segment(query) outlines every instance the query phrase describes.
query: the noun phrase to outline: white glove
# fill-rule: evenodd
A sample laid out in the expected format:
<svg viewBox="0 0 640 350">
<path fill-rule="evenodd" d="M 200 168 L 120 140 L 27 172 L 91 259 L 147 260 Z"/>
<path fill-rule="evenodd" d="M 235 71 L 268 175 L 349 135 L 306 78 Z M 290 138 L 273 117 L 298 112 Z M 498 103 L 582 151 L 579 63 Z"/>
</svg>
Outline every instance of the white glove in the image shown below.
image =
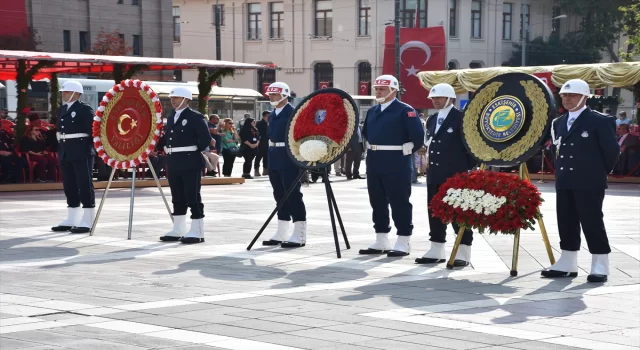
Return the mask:
<svg viewBox="0 0 640 350">
<path fill-rule="evenodd" d="M 412 151 L 414 147 L 414 143 L 413 142 L 409 142 L 402 145 L 403 149 L 403 155 L 409 155 L 413 153 Z"/>
</svg>

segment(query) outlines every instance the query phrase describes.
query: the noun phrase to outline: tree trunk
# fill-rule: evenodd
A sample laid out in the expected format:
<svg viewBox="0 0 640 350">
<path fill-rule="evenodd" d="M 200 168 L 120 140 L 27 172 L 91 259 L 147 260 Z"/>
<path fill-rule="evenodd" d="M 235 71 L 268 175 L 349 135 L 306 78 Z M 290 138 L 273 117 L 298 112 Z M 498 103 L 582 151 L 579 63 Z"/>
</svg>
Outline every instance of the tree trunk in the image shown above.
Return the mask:
<svg viewBox="0 0 640 350">
<path fill-rule="evenodd" d="M 50 83 L 50 114 L 52 118 L 57 116 L 57 111 L 59 107 L 59 84 L 58 80 L 57 73 L 52 73 Z"/>
<path fill-rule="evenodd" d="M 25 126 L 27 115 L 22 111 L 27 107 L 28 101 L 28 96 L 27 94 L 29 81 L 27 77 L 26 64 L 25 60 L 18 60 L 17 73 L 16 78 L 17 100 L 17 117 L 16 140 L 16 144 L 18 144 L 19 140 L 22 136 L 25 130 Z"/>
<path fill-rule="evenodd" d="M 611 45 L 607 45 L 607 50 L 611 58 L 614 62 L 620 62 L 620 58 L 614 50 L 612 45 L 610 44 Z M 619 87 L 614 87 L 612 91 L 612 96 L 617 97 L 619 97 L 621 92 L 621 88 Z M 609 106 L 612 111 L 613 116 L 617 115 L 618 106 L 619 104 L 617 103 Z"/>
</svg>

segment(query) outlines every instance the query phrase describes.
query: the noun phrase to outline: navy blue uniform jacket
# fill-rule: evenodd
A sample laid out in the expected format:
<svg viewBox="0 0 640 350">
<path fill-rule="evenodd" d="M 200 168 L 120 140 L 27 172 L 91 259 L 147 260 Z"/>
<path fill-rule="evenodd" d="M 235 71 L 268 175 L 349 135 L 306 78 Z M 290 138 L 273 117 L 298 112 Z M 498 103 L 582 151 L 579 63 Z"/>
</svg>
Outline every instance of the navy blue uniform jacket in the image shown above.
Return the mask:
<svg viewBox="0 0 640 350">
<path fill-rule="evenodd" d="M 615 122 L 612 118 L 586 108 L 574 122 L 570 130 L 567 130 L 568 113 L 555 120 L 553 124 L 556 139 L 561 136 L 560 153 L 556 156 L 555 165 L 556 189 L 602 189 L 607 188 L 607 176 L 613 169 L 619 157 L 620 149 L 615 132 Z"/>
<path fill-rule="evenodd" d="M 476 163 L 474 159 L 467 151 L 463 143 L 462 132 L 463 113 L 453 106 L 444 120 L 437 133 L 435 132 L 437 123 L 437 113 L 428 118 L 426 128 L 426 134 L 427 140 L 431 137 L 431 142 L 428 150 L 429 162 L 429 168 L 427 172 L 427 184 L 443 184 L 449 178 L 458 173 L 466 172 L 474 167 Z"/>
<path fill-rule="evenodd" d="M 58 152 L 60 160 L 70 160 L 68 161 L 78 160 L 95 155 L 92 132 L 92 127 L 93 119 L 95 114 L 91 106 L 77 99 L 66 112 L 62 114 L 63 108 L 58 108 L 58 114 L 57 131 L 62 134 L 66 134 L 85 133 L 89 135 L 88 137 L 69 139 L 64 140 L 61 138 L 58 143 Z"/>
<path fill-rule="evenodd" d="M 277 116 L 274 109 L 269 116 L 268 128 L 267 130 L 269 142 L 284 142 L 287 137 L 287 124 L 290 118 L 292 118 L 294 109 L 290 104 L 287 104 Z M 282 170 L 286 169 L 291 170 L 297 170 L 299 168 L 290 157 L 287 152 L 286 147 L 269 147 L 268 154 L 269 160 L 268 164 L 269 170 Z"/>
<path fill-rule="evenodd" d="M 175 110 L 168 119 L 165 131 L 164 142 L 166 148 L 196 146 L 198 151 L 188 152 L 179 152 L 168 155 L 167 160 L 169 171 L 202 169 L 205 165 L 203 157 L 201 153 L 209 146 L 212 139 L 207 123 L 202 114 L 187 107 L 186 109 L 181 112 L 177 122 L 174 123 Z"/>
<path fill-rule="evenodd" d="M 414 146 L 412 152 L 415 152 L 423 146 L 425 133 L 420 120 L 415 110 L 409 105 L 395 99 L 392 103 L 381 112 L 381 106 L 377 105 L 369 110 L 367 113 L 362 132 L 363 137 L 366 138 L 370 145 L 393 145 L 400 146 L 408 142 L 413 142 Z M 403 155 L 402 151 L 395 151 L 381 150 L 375 151 L 371 150 L 367 152 L 366 164 L 367 166 L 367 173 L 384 173 L 411 172 L 411 162 L 410 155 Z"/>
</svg>

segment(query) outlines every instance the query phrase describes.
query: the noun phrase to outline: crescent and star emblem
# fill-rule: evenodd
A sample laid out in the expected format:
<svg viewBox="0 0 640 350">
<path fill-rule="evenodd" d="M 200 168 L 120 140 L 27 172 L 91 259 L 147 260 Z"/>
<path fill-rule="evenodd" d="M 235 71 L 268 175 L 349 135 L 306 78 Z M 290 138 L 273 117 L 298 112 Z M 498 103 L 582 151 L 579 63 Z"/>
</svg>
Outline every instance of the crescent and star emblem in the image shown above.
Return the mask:
<svg viewBox="0 0 640 350">
<path fill-rule="evenodd" d="M 129 115 L 125 114 L 124 114 L 119 118 L 118 125 L 118 130 L 120 135 L 127 135 L 131 130 L 137 126 L 137 122 L 130 117 Z M 125 119 L 129 119 L 131 120 L 130 127 L 129 129 L 125 131 L 122 127 L 123 123 Z"/>
<path fill-rule="evenodd" d="M 426 58 L 422 65 L 423 66 L 430 60 L 431 56 L 431 50 L 429 46 L 425 43 L 420 41 L 410 41 L 400 46 L 400 60 L 403 65 L 402 56 L 405 50 L 412 48 L 416 48 L 420 49 L 425 52 Z M 406 68 L 407 72 L 407 77 L 412 75 L 417 77 L 417 74 L 419 71 L 413 64 L 410 68 Z"/>
</svg>

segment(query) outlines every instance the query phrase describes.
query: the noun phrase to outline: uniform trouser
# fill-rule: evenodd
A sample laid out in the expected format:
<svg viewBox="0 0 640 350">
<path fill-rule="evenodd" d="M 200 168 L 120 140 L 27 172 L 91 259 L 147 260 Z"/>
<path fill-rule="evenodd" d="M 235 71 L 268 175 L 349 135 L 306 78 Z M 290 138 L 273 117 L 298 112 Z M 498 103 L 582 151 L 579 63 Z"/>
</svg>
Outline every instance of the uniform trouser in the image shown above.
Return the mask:
<svg viewBox="0 0 640 350">
<path fill-rule="evenodd" d="M 361 161 L 362 155 L 362 147 L 360 144 L 353 148 L 347 152 L 346 156 L 345 167 L 345 171 L 346 175 L 350 176 L 351 175 L 355 176 L 359 176 L 359 169 Z"/>
<path fill-rule="evenodd" d="M 285 203 L 283 204 L 278 212 L 278 220 L 288 221 L 293 219 L 293 222 L 302 221 L 306 221 L 306 209 L 302 198 L 303 196 L 300 190 L 301 186 L 301 182 L 296 180 L 301 169 L 279 169 L 277 170 L 269 169 L 268 174 L 273 190 L 274 198 L 278 204 L 284 197 L 291 186 L 295 186 L 295 188 L 290 195 Z"/>
<path fill-rule="evenodd" d="M 83 208 L 95 208 L 95 195 L 92 180 L 92 175 L 94 160 L 93 155 L 75 160 L 60 160 L 61 167 L 63 178 L 63 185 L 68 207 L 76 208 L 82 204 Z"/>
<path fill-rule="evenodd" d="M 556 203 L 557 219 L 560 238 L 560 246 L 562 250 L 572 251 L 576 251 L 580 250 L 581 241 L 580 232 L 581 225 L 585 236 L 589 250 L 591 254 L 607 254 L 611 252 L 603 220 L 603 216 L 602 207 L 605 193 L 605 189 L 574 190 L 558 190 L 556 192 Z"/>
<path fill-rule="evenodd" d="M 334 171 L 338 174 L 342 173 L 344 169 L 344 165 L 346 157 L 344 156 L 343 156 L 337 160 L 337 161 L 333 163 Z"/>
<path fill-rule="evenodd" d="M 434 217 L 431 208 L 431 201 L 438 191 L 441 185 L 442 184 L 427 184 L 428 206 L 428 212 L 430 231 L 430 241 L 438 243 L 446 243 L 446 231 L 447 225 L 442 222 L 440 218 Z M 461 241 L 461 244 L 471 246 L 473 241 L 472 231 L 466 228 Z M 459 226 L 453 222 L 452 226 L 456 235 L 459 233 Z"/>
<path fill-rule="evenodd" d="M 389 233 L 391 229 L 390 225 L 389 210 L 390 205 L 393 220 L 399 236 L 408 236 L 412 235 L 413 224 L 412 223 L 412 204 L 410 203 L 411 187 L 411 174 L 408 170 L 400 173 L 383 174 L 367 172 L 367 184 L 370 203 L 373 210 L 373 215 L 374 228 L 376 233 Z"/>
<path fill-rule="evenodd" d="M 258 171 L 260 164 L 261 160 L 263 163 L 263 168 L 266 169 L 268 168 L 268 145 L 263 147 L 263 143 L 261 143 L 258 148 L 257 153 L 255 158 L 254 169 Z"/>
<path fill-rule="evenodd" d="M 186 215 L 187 208 L 191 208 L 191 219 L 199 219 L 204 217 L 203 210 L 203 206 L 200 193 L 202 170 L 198 169 L 187 170 L 179 169 L 172 170 L 170 167 L 168 170 L 168 178 L 169 186 L 171 191 L 173 207 L 173 215 L 177 216 L 182 215 Z"/>
</svg>

